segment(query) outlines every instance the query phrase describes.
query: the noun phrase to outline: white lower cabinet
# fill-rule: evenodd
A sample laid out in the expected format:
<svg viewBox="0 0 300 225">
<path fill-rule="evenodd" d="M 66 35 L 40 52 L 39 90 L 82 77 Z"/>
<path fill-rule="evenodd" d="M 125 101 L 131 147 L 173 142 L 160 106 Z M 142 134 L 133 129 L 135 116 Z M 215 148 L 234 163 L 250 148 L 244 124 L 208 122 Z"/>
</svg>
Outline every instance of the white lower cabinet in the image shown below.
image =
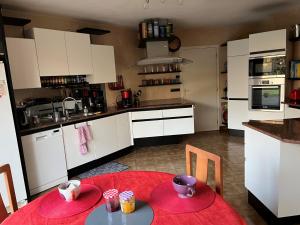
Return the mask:
<svg viewBox="0 0 300 225">
<path fill-rule="evenodd" d="M 114 116 L 109 116 L 111 117 L 107 117 L 95 120 L 90 123 L 92 123 L 91 128 L 93 136 L 93 142 L 95 151 L 95 155 L 97 159 L 105 156 L 115 152 L 119 150 L 118 147 L 117 134 L 116 117 Z"/>
<path fill-rule="evenodd" d="M 96 157 L 94 147 L 95 138 L 94 136 L 92 141 L 88 142 L 87 146 L 88 150 L 89 151 L 85 154 L 83 156 L 80 152 L 80 148 L 78 130 L 77 128 L 80 126 L 85 125 L 84 123 L 79 123 L 81 124 L 76 124 L 65 126 L 61 129 L 63 129 L 63 133 L 65 152 L 67 164 L 67 169 L 71 169 L 96 159 Z M 88 123 L 86 124 L 90 126 L 90 130 L 92 131 L 92 126 L 91 126 L 90 122 L 86 122 Z M 92 132 L 93 137 L 95 133 Z"/>
<path fill-rule="evenodd" d="M 287 105 L 289 104 L 285 104 L 285 108 L 284 117 L 286 119 L 296 118 L 300 118 L 300 109 L 292 108 Z"/>
<path fill-rule="evenodd" d="M 244 130 L 244 126 L 242 124 L 243 122 L 247 122 L 248 120 L 248 100 L 229 100 L 228 103 L 228 128 L 231 129 L 240 130 Z"/>
<path fill-rule="evenodd" d="M 111 154 L 132 145 L 132 138 L 130 126 L 130 122 L 129 113 L 124 113 L 116 115 L 98 119 L 84 123 L 76 124 L 63 127 L 64 138 L 64 142 L 67 165 L 68 169 L 71 169 L 89 162 Z M 78 133 L 77 129 L 78 127 L 86 124 L 89 126 L 92 138 L 92 140 L 88 142 L 87 146 L 88 148 L 88 153 L 83 155 L 80 153 Z"/>
<path fill-rule="evenodd" d="M 175 135 L 190 134 L 195 132 L 194 125 L 194 118 L 193 107 L 187 107 L 185 108 L 178 108 L 161 110 L 157 110 L 137 112 L 132 113 L 132 121 L 133 138 L 142 138 Z"/>
<path fill-rule="evenodd" d="M 163 136 L 163 120 L 154 120 L 152 121 L 143 121 L 133 122 L 132 127 L 133 125 L 133 134 L 134 138 L 141 138 L 152 137 Z"/>
<path fill-rule="evenodd" d="M 23 136 L 22 141 L 24 155 L 29 185 L 30 193 L 32 195 L 44 191 L 61 183 L 67 181 L 67 171 L 65 159 L 64 147 L 62 134 L 62 130 L 60 128 L 52 130 L 36 133 L 31 135 Z"/>
<path fill-rule="evenodd" d="M 130 125 L 131 121 L 130 117 L 130 113 L 125 113 L 114 116 L 116 117 L 117 132 L 118 148 L 120 150 L 128 147 L 132 145 L 133 145 L 133 141 L 131 127 Z"/>
<path fill-rule="evenodd" d="M 163 132 L 165 136 L 170 135 L 175 135 L 190 134 L 194 133 L 194 118 L 180 118 L 178 119 L 174 119 L 164 120 L 164 132 Z"/>
</svg>

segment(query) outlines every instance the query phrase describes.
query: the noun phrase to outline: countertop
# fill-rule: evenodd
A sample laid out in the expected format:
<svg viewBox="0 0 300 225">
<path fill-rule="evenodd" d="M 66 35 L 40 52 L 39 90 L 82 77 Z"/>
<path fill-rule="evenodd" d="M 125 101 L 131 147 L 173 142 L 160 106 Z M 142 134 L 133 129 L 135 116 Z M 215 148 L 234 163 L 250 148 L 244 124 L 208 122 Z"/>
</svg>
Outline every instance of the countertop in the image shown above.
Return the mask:
<svg viewBox="0 0 300 225">
<path fill-rule="evenodd" d="M 194 104 L 183 99 L 177 98 L 176 99 L 154 100 L 145 101 L 141 101 L 139 107 L 134 107 L 122 109 L 118 109 L 115 107 L 108 107 L 106 112 L 91 115 L 87 116 L 81 116 L 74 118 L 72 118 L 66 121 L 54 122 L 42 122 L 37 126 L 24 129 L 20 129 L 20 134 L 23 136 L 39 132 L 57 128 L 61 126 L 65 126 L 77 123 L 84 122 L 97 119 L 111 116 L 127 112 L 141 111 L 150 110 L 169 109 L 174 108 L 180 108 L 189 107 Z"/>
<path fill-rule="evenodd" d="M 300 144 L 300 118 L 296 118 L 294 119 L 275 120 L 257 121 L 251 121 L 243 123 L 245 126 L 253 129 L 270 136 L 274 138 L 284 142 L 296 144 Z"/>
</svg>

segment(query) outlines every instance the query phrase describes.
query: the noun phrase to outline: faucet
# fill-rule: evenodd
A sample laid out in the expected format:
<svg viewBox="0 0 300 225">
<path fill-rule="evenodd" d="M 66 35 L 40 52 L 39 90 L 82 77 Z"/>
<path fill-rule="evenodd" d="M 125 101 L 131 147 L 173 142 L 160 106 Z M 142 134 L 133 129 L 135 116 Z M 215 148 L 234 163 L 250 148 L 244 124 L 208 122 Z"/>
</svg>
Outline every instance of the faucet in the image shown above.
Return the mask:
<svg viewBox="0 0 300 225">
<path fill-rule="evenodd" d="M 63 114 L 68 120 L 69 115 L 68 110 L 65 109 L 65 101 L 70 100 L 76 101 L 75 102 L 75 104 L 77 104 L 77 100 L 75 98 L 71 97 L 65 97 L 67 98 L 63 99 L 62 104 L 62 108 Z"/>
</svg>

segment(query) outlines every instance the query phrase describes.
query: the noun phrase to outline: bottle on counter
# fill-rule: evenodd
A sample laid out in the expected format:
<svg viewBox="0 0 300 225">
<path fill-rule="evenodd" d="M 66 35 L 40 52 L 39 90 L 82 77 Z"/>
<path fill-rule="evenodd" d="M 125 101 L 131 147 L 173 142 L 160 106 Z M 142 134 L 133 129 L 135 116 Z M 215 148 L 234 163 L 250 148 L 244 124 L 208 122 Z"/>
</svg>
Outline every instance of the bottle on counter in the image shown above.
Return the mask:
<svg viewBox="0 0 300 225">
<path fill-rule="evenodd" d="M 89 113 L 87 106 L 84 106 L 84 111 L 83 109 L 84 115 L 84 116 L 88 116 L 88 111 Z"/>
<path fill-rule="evenodd" d="M 154 38 L 159 38 L 159 20 L 157 19 L 156 18 L 153 22 L 153 28 Z"/>
<path fill-rule="evenodd" d="M 149 20 L 147 24 L 148 28 L 148 38 L 153 38 L 154 34 L 153 36 L 153 25 L 151 20 Z"/>
<path fill-rule="evenodd" d="M 173 33 L 173 24 L 169 22 L 168 23 L 166 27 L 166 37 L 171 37 L 171 36 Z"/>
<path fill-rule="evenodd" d="M 147 23 L 148 22 L 144 21 L 140 23 L 140 38 L 142 39 L 146 39 L 147 37 L 147 35 L 148 31 L 147 33 L 148 26 L 147 28 Z"/>
</svg>

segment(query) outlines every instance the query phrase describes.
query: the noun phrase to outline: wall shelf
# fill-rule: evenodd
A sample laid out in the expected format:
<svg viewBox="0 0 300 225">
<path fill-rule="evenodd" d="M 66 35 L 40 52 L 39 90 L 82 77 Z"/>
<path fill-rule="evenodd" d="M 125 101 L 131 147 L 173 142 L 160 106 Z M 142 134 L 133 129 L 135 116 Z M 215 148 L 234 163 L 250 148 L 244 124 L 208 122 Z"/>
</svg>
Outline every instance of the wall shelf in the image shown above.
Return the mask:
<svg viewBox="0 0 300 225">
<path fill-rule="evenodd" d="M 111 32 L 108 30 L 98 29 L 86 27 L 87 28 L 83 28 L 76 30 L 78 31 L 76 32 L 89 34 L 94 35 L 103 35 Z"/>
<path fill-rule="evenodd" d="M 161 86 L 175 85 L 178 85 L 182 84 L 181 81 L 180 83 L 176 83 L 164 84 L 148 85 L 139 85 L 139 87 L 148 87 Z"/>
<path fill-rule="evenodd" d="M 138 48 L 145 48 L 146 46 L 146 42 L 150 42 L 161 41 L 167 41 L 169 42 L 173 40 L 174 38 L 174 36 L 169 36 L 171 37 L 164 37 L 152 38 L 148 38 L 140 40 L 139 43 Z"/>
<path fill-rule="evenodd" d="M 20 26 L 24 26 L 32 21 L 29 19 L 21 18 L 11 17 L 3 16 L 2 19 L 3 17 L 3 21 L 4 25 Z"/>
<path fill-rule="evenodd" d="M 175 73 L 179 73 L 182 71 L 175 71 L 169 72 L 171 71 L 166 71 L 164 72 L 151 72 L 147 73 L 143 72 L 142 73 L 138 73 L 138 75 L 148 75 L 163 74 Z"/>
</svg>

